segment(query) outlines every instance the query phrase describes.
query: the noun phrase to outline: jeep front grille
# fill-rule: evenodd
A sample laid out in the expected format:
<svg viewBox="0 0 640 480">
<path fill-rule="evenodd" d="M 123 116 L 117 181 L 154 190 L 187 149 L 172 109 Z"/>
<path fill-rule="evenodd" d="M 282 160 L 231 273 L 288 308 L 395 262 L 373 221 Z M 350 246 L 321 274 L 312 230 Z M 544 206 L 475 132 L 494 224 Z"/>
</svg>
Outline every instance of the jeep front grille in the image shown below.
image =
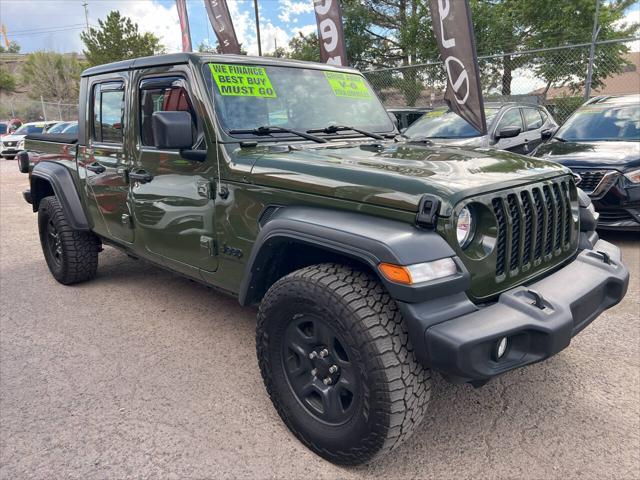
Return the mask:
<svg viewBox="0 0 640 480">
<path fill-rule="evenodd" d="M 542 185 L 538 184 L 517 193 L 510 193 L 492 198 L 492 207 L 497 221 L 496 262 L 495 274 L 498 281 L 507 276 L 516 276 L 521 272 L 547 263 L 570 248 L 571 244 L 572 219 L 569 180 L 565 178 Z"/>
</svg>

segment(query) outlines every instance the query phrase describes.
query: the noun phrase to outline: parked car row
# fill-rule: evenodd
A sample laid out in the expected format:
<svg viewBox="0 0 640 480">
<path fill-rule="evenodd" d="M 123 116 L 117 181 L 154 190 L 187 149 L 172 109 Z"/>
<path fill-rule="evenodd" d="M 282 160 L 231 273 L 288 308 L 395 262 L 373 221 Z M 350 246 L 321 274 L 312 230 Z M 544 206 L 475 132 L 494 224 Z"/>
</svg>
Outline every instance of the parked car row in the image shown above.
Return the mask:
<svg viewBox="0 0 640 480">
<path fill-rule="evenodd" d="M 485 110 L 489 133 L 482 135 L 456 113 L 444 108 L 428 111 L 401 134 L 403 139 L 412 142 L 431 142 L 442 145 L 495 148 L 533 156 L 560 163 L 572 169 L 581 187 L 591 198 L 600 216 L 598 228 L 609 229 L 640 230 L 640 95 L 595 97 L 579 108 L 560 128 L 545 107 L 521 103 L 486 103 Z"/>
<path fill-rule="evenodd" d="M 21 124 L 21 126 L 11 133 L 2 136 L 0 140 L 0 157 L 7 159 L 13 159 L 22 150 L 24 150 L 24 140 L 27 135 L 34 134 L 50 134 L 75 135 L 77 131 L 77 121 L 66 122 L 60 121 L 47 121 L 45 122 L 32 122 Z"/>
</svg>

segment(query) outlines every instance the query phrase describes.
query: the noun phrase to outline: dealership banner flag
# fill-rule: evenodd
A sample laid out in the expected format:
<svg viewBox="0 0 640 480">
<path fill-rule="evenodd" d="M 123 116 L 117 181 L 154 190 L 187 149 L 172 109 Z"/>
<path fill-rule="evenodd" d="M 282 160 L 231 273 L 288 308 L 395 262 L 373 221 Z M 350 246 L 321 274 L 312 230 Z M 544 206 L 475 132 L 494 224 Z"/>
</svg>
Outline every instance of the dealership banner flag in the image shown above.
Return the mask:
<svg viewBox="0 0 640 480">
<path fill-rule="evenodd" d="M 487 130 L 479 72 L 474 33 L 471 18 L 471 14 L 468 0 L 430 0 L 430 8 L 433 26 L 439 50 L 445 65 L 447 76 L 447 85 L 445 95 L 445 99 L 451 109 L 468 122 L 482 134 L 486 134 Z"/>
<path fill-rule="evenodd" d="M 192 46 L 189 23 L 187 10 L 186 5 L 186 0 L 176 0 L 176 5 L 180 22 L 182 43 L 182 52 L 192 52 Z"/>
<path fill-rule="evenodd" d="M 220 47 L 221 53 L 241 54 L 240 45 L 237 38 L 231 18 L 226 0 L 204 0 L 205 5 L 210 22 L 216 34 Z"/>
<path fill-rule="evenodd" d="M 343 66 L 347 65 L 346 49 L 345 40 L 343 29 L 341 9 L 339 0 L 314 0 L 314 7 L 317 23 L 318 33 L 318 37 L 320 41 L 320 53 L 321 61 L 325 63 Z"/>
</svg>

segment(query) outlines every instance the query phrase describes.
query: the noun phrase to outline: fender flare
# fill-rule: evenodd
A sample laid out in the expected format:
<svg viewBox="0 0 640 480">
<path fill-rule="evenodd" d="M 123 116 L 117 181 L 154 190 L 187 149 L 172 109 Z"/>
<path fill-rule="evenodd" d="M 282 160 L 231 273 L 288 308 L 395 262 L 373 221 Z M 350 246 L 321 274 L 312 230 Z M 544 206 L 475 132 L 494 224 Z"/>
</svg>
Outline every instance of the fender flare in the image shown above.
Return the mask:
<svg viewBox="0 0 640 480">
<path fill-rule="evenodd" d="M 441 236 L 433 230 L 422 229 L 406 223 L 358 213 L 297 206 L 278 208 L 263 225 L 257 237 L 246 266 L 239 293 L 239 300 L 242 305 L 250 305 L 259 300 L 263 283 L 266 279 L 275 250 L 288 243 L 305 244 L 364 263 L 376 273 L 394 299 L 410 302 L 414 302 L 466 290 L 470 285 L 470 275 L 453 250 Z M 379 273 L 378 265 L 383 262 L 401 265 L 408 265 L 436 260 L 452 256 L 458 265 L 458 274 L 442 279 L 415 286 L 409 286 L 390 282 Z M 276 207 L 268 207 L 266 211 Z"/>
<path fill-rule="evenodd" d="M 42 188 L 42 184 L 38 181 L 33 181 L 39 179 L 49 184 L 60 204 L 67 220 L 72 228 L 76 230 L 90 230 L 90 224 L 84 210 L 73 179 L 68 169 L 62 165 L 52 162 L 39 162 L 33 169 L 30 177 L 32 202 L 34 213 L 38 210 L 40 200 L 46 196 L 47 192 Z"/>
</svg>

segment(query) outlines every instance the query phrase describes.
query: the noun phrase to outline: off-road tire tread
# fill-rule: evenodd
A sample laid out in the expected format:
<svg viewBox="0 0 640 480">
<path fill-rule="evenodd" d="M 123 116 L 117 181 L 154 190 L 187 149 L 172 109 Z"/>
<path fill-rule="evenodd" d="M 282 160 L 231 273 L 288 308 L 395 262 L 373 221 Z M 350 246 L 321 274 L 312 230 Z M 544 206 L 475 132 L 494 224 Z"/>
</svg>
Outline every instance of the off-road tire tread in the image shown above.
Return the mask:
<svg viewBox="0 0 640 480">
<path fill-rule="evenodd" d="M 335 463 L 346 465 L 357 465 L 387 454 L 411 436 L 425 415 L 431 391 L 431 373 L 417 361 L 404 323 L 395 301 L 390 297 L 378 279 L 369 273 L 339 264 L 319 264 L 300 269 L 278 280 L 269 290 L 262 301 L 258 314 L 256 346 L 260 370 L 268 393 L 280 416 L 297 438 L 312 450 Z M 368 348 L 363 348 L 369 353 L 373 352 L 376 368 L 369 373 L 379 380 L 373 385 L 371 394 L 385 399 L 379 411 L 371 413 L 380 419 L 371 435 L 360 444 L 348 451 L 332 452 L 325 450 L 309 441 L 302 432 L 296 431 L 279 399 L 279 395 L 272 381 L 271 367 L 267 350 L 268 338 L 266 327 L 268 312 L 295 283 L 296 290 L 306 290 L 310 298 L 323 298 L 338 305 L 345 315 L 354 320 L 351 328 L 356 338 L 365 339 Z"/>
<path fill-rule="evenodd" d="M 101 243 L 97 236 L 89 231 L 81 231 L 73 229 L 68 223 L 58 199 L 52 195 L 41 199 L 38 211 L 39 226 L 43 215 L 49 215 L 52 219 L 61 238 L 63 253 L 63 264 L 60 272 L 56 272 L 50 265 L 51 273 L 58 282 L 67 285 L 83 282 L 94 278 L 97 272 L 98 262 L 98 255 L 101 249 Z M 40 237 L 44 255 L 48 262 L 46 248 L 43 237 L 47 233 L 40 227 Z"/>
</svg>

